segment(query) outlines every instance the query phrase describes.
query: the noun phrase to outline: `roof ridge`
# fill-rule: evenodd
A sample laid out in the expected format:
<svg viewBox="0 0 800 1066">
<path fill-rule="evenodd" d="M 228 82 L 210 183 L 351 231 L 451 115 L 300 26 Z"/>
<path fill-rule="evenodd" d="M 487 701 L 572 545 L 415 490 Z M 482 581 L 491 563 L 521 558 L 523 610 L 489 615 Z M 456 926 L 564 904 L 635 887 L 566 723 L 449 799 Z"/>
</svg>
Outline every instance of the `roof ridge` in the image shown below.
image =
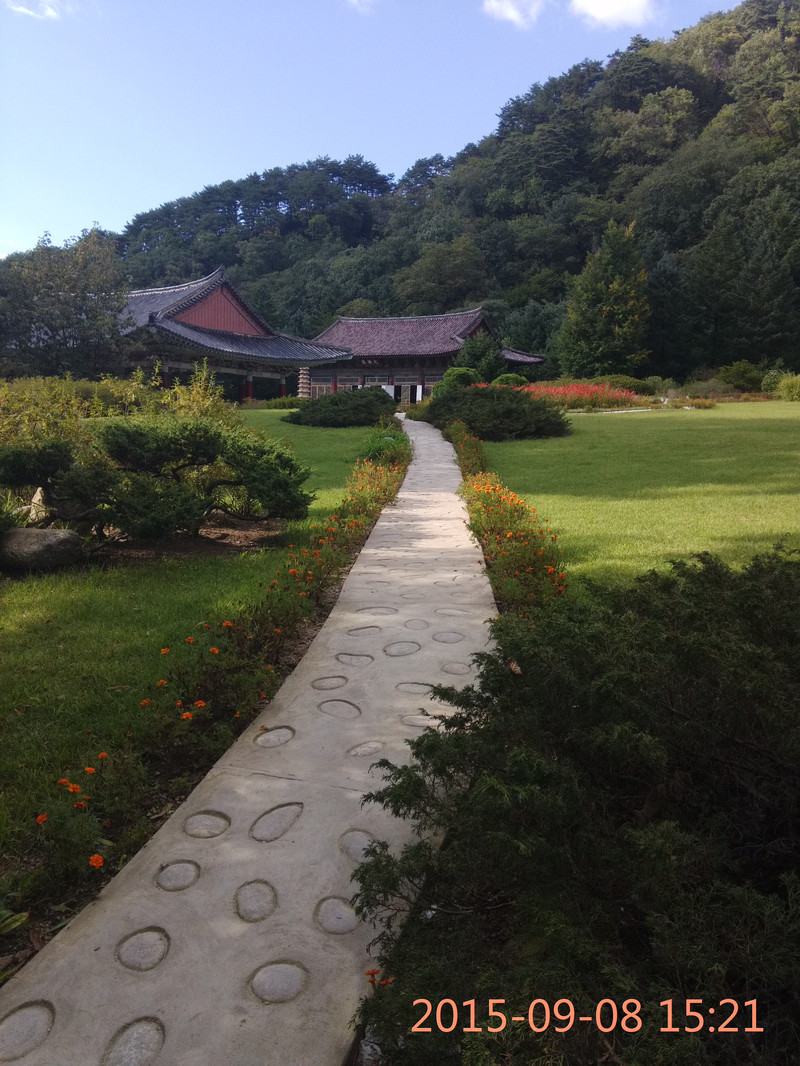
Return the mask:
<svg viewBox="0 0 800 1066">
<path fill-rule="evenodd" d="M 349 322 L 382 321 L 380 322 L 403 321 L 427 321 L 433 319 L 441 319 L 466 316 L 484 312 L 483 306 L 463 311 L 442 313 L 431 315 L 389 316 L 379 316 L 357 317 L 337 315 L 338 321 Z"/>
<path fill-rule="evenodd" d="M 169 286 L 154 286 L 144 289 L 130 290 L 128 296 L 143 295 L 157 293 L 166 293 L 192 289 L 206 286 L 219 279 L 224 273 L 224 268 L 220 266 L 207 276 L 203 278 L 193 281 L 181 283 Z"/>
</svg>

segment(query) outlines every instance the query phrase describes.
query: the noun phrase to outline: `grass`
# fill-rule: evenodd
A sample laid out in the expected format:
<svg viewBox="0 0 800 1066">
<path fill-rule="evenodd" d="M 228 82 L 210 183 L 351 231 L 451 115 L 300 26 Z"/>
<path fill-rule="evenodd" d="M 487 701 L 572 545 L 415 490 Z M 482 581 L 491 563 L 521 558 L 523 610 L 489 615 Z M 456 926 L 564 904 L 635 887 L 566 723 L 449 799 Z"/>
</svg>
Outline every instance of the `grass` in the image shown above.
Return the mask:
<svg viewBox="0 0 800 1066">
<path fill-rule="evenodd" d="M 487 465 L 510 489 L 522 496 L 557 533 L 571 584 L 585 577 L 604 582 L 621 583 L 646 570 L 665 567 L 670 560 L 705 551 L 716 553 L 729 565 L 738 565 L 783 539 L 790 548 L 800 546 L 800 404 L 777 402 L 766 404 L 731 404 L 704 411 L 667 410 L 639 413 L 577 415 L 572 418 L 573 434 L 567 438 L 484 444 Z"/>
<path fill-rule="evenodd" d="M 49 811 L 49 820 L 42 833 L 51 829 L 56 804 L 76 797 L 54 796 L 55 781 L 61 777 L 90 784 L 83 767 L 98 766 L 97 753 L 145 747 L 160 733 L 158 700 L 142 703 L 162 690 L 156 688 L 174 658 L 162 658 L 160 648 L 186 649 L 185 640 L 207 621 L 215 627 L 240 613 L 240 606 L 260 599 L 278 567 L 286 565 L 285 545 L 291 542 L 299 549 L 307 542 L 313 522 L 319 523 L 343 498 L 346 482 L 370 429 L 319 430 L 280 423 L 281 411 L 256 411 L 247 413 L 246 421 L 268 435 L 290 440 L 299 459 L 313 470 L 306 486 L 319 494 L 306 521 L 290 524 L 275 550 L 211 558 L 165 559 L 153 564 L 79 570 L 0 581 L 0 655 L 4 668 L 4 684 L 0 702 L 0 727 L 3 737 L 0 772 L 4 786 L 0 794 L 0 888 L 10 868 L 15 871 L 5 886 L 14 889 L 10 905 L 20 906 L 28 891 L 20 874 L 36 845 L 36 815 Z M 124 852 L 137 846 L 133 836 Z M 30 889 L 41 897 L 41 884 Z"/>
</svg>

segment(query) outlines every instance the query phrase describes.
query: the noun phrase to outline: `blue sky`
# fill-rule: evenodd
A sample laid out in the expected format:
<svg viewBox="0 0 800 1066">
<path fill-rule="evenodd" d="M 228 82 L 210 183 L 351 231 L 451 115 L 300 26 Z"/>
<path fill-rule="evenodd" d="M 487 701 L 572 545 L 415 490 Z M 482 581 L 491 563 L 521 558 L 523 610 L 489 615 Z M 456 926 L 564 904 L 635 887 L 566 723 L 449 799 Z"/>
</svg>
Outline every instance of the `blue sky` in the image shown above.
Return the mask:
<svg viewBox="0 0 800 1066">
<path fill-rule="evenodd" d="M 118 232 L 133 215 L 221 181 L 326 155 L 339 159 L 357 153 L 399 178 L 417 159 L 440 152 L 447 156 L 493 131 L 502 104 L 584 58 L 603 59 L 637 33 L 658 39 L 697 22 L 706 13 L 735 6 L 706 0 L 224 0 L 0 0 L 0 255 L 33 247 L 46 230 L 58 244 L 96 223 Z"/>
</svg>

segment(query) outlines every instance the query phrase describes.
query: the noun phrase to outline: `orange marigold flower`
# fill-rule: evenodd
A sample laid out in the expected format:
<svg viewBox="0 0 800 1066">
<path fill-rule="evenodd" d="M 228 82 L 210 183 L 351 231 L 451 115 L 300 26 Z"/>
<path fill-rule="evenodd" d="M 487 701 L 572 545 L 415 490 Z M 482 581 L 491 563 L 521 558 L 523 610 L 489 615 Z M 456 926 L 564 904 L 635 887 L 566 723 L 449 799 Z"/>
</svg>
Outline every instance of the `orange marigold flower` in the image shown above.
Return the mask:
<svg viewBox="0 0 800 1066">
<path fill-rule="evenodd" d="M 110 828 L 112 824 L 110 819 L 105 819 L 107 820 L 104 820 L 103 824 L 105 828 Z"/>
<path fill-rule="evenodd" d="M 194 706 L 199 707 L 205 707 L 206 705 L 205 701 L 200 700 L 196 700 L 195 702 L 194 700 Z"/>
<path fill-rule="evenodd" d="M 188 637 L 184 639 L 187 644 L 193 644 L 196 638 L 192 637 Z"/>
<path fill-rule="evenodd" d="M 104 860 L 102 856 L 98 854 L 93 854 L 89 859 L 89 863 L 93 868 L 97 869 L 101 868 L 104 864 Z"/>
<path fill-rule="evenodd" d="M 222 624 L 223 627 L 233 627 L 233 623 L 230 621 L 223 621 Z"/>
<path fill-rule="evenodd" d="M 150 699 L 145 699 L 139 702 L 141 706 L 146 706 L 150 704 L 151 703 Z"/>
<path fill-rule="evenodd" d="M 65 778 L 62 778 L 58 780 L 57 784 L 60 785 L 68 786 L 70 784 L 69 780 Z"/>
<path fill-rule="evenodd" d="M 182 700 L 178 700 L 175 705 L 177 706 L 175 707 L 181 707 L 183 706 L 183 702 Z"/>
<path fill-rule="evenodd" d="M 162 648 L 160 653 L 163 655 L 169 653 L 170 649 L 168 648 Z"/>
<path fill-rule="evenodd" d="M 219 654 L 219 649 L 215 647 L 211 647 L 209 650 L 211 654 L 215 654 L 215 655 Z"/>
<path fill-rule="evenodd" d="M 274 631 L 276 634 L 280 634 L 281 633 L 281 629 L 279 628 L 275 628 Z"/>
<path fill-rule="evenodd" d="M 159 687 L 165 686 L 167 685 L 167 681 L 162 679 L 163 680 L 160 680 L 156 683 L 158 688 Z"/>
<path fill-rule="evenodd" d="M 181 714 L 181 719 L 184 720 L 192 720 L 193 716 L 191 712 L 186 711 Z"/>
<path fill-rule="evenodd" d="M 74 808 L 81 810 L 86 809 L 88 803 L 84 800 L 73 803 Z"/>
<path fill-rule="evenodd" d="M 96 769 L 92 767 L 85 767 L 84 770 L 87 773 L 92 774 L 96 773 Z"/>
<path fill-rule="evenodd" d="M 38 825 L 42 825 L 46 821 L 48 817 L 46 813 L 42 813 L 37 816 L 36 821 Z"/>
<path fill-rule="evenodd" d="M 72 793 L 81 792 L 81 786 L 77 784 L 70 784 L 68 787 L 68 791 Z"/>
<path fill-rule="evenodd" d="M 108 757 L 107 753 L 106 752 L 102 752 L 98 754 L 97 758 L 101 760 L 107 759 Z"/>
<path fill-rule="evenodd" d="M 293 568 L 288 571 L 290 575 L 295 575 L 297 574 L 297 570 Z"/>
<path fill-rule="evenodd" d="M 380 970 L 379 968 L 376 968 L 365 971 L 365 975 L 368 976 L 374 976 L 378 974 L 379 974 Z"/>
</svg>

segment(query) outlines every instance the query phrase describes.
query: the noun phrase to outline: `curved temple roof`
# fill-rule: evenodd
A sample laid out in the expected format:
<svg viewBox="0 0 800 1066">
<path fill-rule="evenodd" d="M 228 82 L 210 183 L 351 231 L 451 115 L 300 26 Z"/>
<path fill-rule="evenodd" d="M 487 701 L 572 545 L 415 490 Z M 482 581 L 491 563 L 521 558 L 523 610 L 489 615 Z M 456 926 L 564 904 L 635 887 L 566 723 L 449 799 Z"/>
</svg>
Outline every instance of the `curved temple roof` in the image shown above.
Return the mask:
<svg viewBox="0 0 800 1066">
<path fill-rule="evenodd" d="M 312 366 L 352 359 L 351 353 L 334 346 L 301 339 L 274 331 L 245 302 L 225 277 L 223 268 L 219 268 L 210 275 L 197 281 L 170 286 L 132 291 L 121 316 L 125 332 L 146 328 L 163 331 L 176 340 L 230 358 L 237 358 L 275 367 L 292 367 Z M 223 292 L 242 324 L 243 330 L 213 328 L 214 311 L 203 312 L 201 305 L 219 292 Z M 194 310 L 196 318 L 198 309 L 203 325 L 180 319 Z"/>
</svg>

